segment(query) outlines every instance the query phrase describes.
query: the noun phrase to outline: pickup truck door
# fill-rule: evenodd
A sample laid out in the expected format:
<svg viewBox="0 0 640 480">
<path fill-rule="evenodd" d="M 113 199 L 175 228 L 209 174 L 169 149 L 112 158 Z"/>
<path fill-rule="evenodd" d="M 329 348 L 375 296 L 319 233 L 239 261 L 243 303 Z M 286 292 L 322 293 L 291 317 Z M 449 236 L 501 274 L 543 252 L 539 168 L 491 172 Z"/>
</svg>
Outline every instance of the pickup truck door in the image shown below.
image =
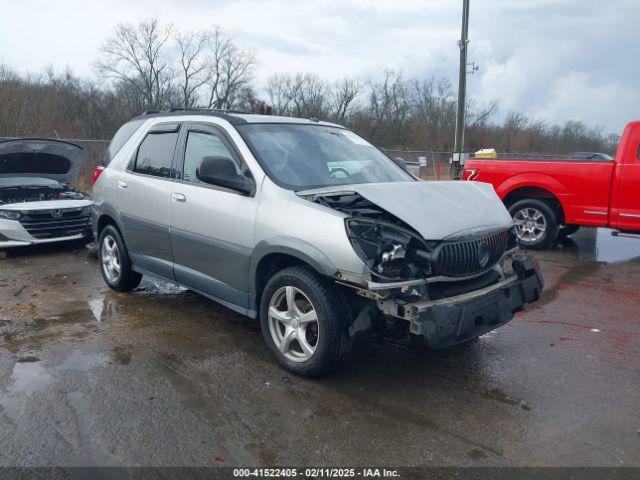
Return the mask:
<svg viewBox="0 0 640 480">
<path fill-rule="evenodd" d="M 171 243 L 174 256 L 174 274 L 177 281 L 194 289 L 220 300 L 228 306 L 237 310 L 248 309 L 250 304 L 249 281 L 250 256 L 252 252 L 257 201 L 254 196 L 248 196 L 232 190 L 203 183 L 196 178 L 196 170 L 204 156 L 225 156 L 234 160 L 239 172 L 246 169 L 242 158 L 231 139 L 222 128 L 208 123 L 189 123 L 181 137 L 179 150 L 178 177 L 173 184 L 171 203 Z"/>
<path fill-rule="evenodd" d="M 623 137 L 627 141 L 620 145 L 616 157 L 616 170 L 613 181 L 612 206 L 612 227 L 622 230 L 640 231 L 640 125 L 626 127 L 631 131 L 624 132 Z"/>
</svg>

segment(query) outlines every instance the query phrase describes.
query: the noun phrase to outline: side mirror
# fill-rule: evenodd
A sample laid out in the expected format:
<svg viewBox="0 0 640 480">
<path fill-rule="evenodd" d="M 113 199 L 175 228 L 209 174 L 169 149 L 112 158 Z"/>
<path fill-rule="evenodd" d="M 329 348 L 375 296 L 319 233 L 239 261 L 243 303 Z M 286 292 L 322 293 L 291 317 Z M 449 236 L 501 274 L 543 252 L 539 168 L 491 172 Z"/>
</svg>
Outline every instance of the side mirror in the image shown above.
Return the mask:
<svg viewBox="0 0 640 480">
<path fill-rule="evenodd" d="M 244 175 L 237 173 L 236 164 L 231 158 L 222 156 L 208 156 L 202 158 L 201 162 L 196 171 L 196 177 L 201 181 L 213 185 L 219 186 L 237 191 L 247 195 L 251 194 L 254 188 L 254 184 L 253 180 Z"/>
</svg>

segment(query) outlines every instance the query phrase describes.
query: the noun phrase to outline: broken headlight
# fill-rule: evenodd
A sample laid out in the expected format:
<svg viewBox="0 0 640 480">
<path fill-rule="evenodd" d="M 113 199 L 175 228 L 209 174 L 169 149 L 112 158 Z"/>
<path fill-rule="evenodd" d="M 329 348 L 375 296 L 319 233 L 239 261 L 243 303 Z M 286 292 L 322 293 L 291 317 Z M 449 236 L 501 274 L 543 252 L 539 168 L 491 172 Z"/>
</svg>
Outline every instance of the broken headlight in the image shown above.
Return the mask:
<svg viewBox="0 0 640 480">
<path fill-rule="evenodd" d="M 15 220 L 19 220 L 20 216 L 21 216 L 20 212 L 11 210 L 6 210 L 0 209 L 0 219 Z"/>
<path fill-rule="evenodd" d="M 346 220 L 347 233 L 353 247 L 357 254 L 369 268 L 371 272 L 385 280 L 394 281 L 405 279 L 422 278 L 431 275 L 430 257 L 431 253 L 425 241 L 414 232 L 390 223 L 364 218 L 351 218 Z"/>
</svg>

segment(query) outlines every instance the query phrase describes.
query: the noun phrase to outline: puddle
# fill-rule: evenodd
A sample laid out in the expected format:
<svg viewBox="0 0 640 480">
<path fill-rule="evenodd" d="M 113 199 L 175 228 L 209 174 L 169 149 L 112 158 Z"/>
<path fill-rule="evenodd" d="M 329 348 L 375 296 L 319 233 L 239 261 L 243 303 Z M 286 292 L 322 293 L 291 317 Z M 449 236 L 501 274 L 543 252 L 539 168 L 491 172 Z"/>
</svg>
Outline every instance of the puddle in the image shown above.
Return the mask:
<svg viewBox="0 0 640 480">
<path fill-rule="evenodd" d="M 612 230 L 603 228 L 581 228 L 574 234 L 556 247 L 559 250 L 575 251 L 581 261 L 595 261 L 608 263 L 621 262 L 637 258 L 640 258 L 640 238 L 618 237 L 611 236 Z"/>
<path fill-rule="evenodd" d="M 97 322 L 101 322 L 104 309 L 104 297 L 99 297 L 101 298 L 90 299 L 88 302 L 89 307 L 94 317 Z"/>
<path fill-rule="evenodd" d="M 24 413 L 25 403 L 25 394 L 27 398 L 34 393 L 46 390 L 54 381 L 57 373 L 70 370 L 85 371 L 107 364 L 110 358 L 104 353 L 85 353 L 76 349 L 60 364 L 54 366 L 34 356 L 27 356 L 19 357 L 14 365 L 6 390 L 0 393 L 0 412 L 3 408 L 8 416 L 16 420 Z"/>
<path fill-rule="evenodd" d="M 54 368 L 57 370 L 72 370 L 87 371 L 93 368 L 104 365 L 108 362 L 108 357 L 102 353 L 85 353 L 77 349 L 72 351 L 72 353 L 58 366 Z"/>
<path fill-rule="evenodd" d="M 23 392 L 31 393 L 43 390 L 52 382 L 53 378 L 46 370 L 46 366 L 41 362 L 19 362 L 14 365 L 12 374 L 10 378 L 11 383 L 8 389 L 9 394 Z"/>
</svg>

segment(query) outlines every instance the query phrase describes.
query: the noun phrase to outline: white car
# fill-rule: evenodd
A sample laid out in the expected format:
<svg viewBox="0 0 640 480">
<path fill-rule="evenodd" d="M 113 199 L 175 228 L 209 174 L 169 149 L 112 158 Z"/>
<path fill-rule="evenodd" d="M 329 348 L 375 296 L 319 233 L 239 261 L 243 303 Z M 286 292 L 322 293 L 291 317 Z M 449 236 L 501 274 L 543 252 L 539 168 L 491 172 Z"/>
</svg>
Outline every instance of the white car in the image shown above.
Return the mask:
<svg viewBox="0 0 640 480">
<path fill-rule="evenodd" d="M 65 141 L 45 139 L 15 139 L 0 142 L 0 248 L 16 247 L 29 245 L 82 239 L 91 235 L 90 219 L 92 202 L 88 195 L 70 188 L 67 183 L 75 177 L 86 157 L 86 152 L 78 145 Z"/>
</svg>

